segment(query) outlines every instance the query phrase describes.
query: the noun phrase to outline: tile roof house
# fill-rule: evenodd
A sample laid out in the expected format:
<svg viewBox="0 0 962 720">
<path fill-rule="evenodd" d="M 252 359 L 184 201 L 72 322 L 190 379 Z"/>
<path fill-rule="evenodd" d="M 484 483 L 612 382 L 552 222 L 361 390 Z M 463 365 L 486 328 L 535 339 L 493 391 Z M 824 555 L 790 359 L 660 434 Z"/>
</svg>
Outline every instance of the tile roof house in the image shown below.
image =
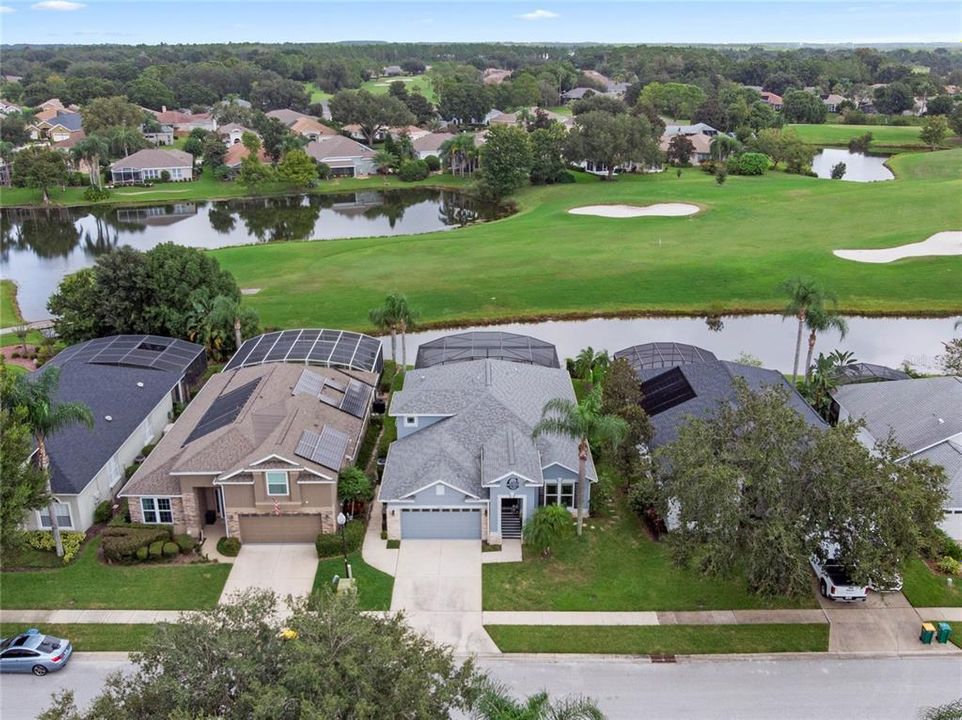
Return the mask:
<svg viewBox="0 0 962 720">
<path fill-rule="evenodd" d="M 290 109 L 277 109 L 265 113 L 267 117 L 273 118 L 278 120 L 288 127 L 291 127 L 298 119 L 305 118 L 309 118 L 312 116 Z"/>
<path fill-rule="evenodd" d="M 767 91 L 760 91 L 761 100 L 774 109 L 779 110 L 783 108 L 784 102 L 782 97 L 774 93 Z"/>
<path fill-rule="evenodd" d="M 166 106 L 162 106 L 161 111 L 148 110 L 160 124 L 172 126 L 176 135 L 181 136 L 187 135 L 193 130 L 198 128 L 210 131 L 216 130 L 217 126 L 216 121 L 211 113 L 194 113 L 187 111 L 167 110 Z"/>
<path fill-rule="evenodd" d="M 668 124 L 665 126 L 664 135 L 672 135 L 679 134 L 691 136 L 691 135 L 702 134 L 714 137 L 719 131 L 713 127 L 705 123 L 700 122 L 693 124 Z"/>
<path fill-rule="evenodd" d="M 685 136 L 692 144 L 693 148 L 689 162 L 696 167 L 710 158 L 710 146 L 713 138 L 703 133 L 690 134 L 679 133 L 671 134 L 667 132 L 660 139 L 659 147 L 662 152 L 667 152 L 673 137 L 680 135 Z"/>
<path fill-rule="evenodd" d="M 547 401 L 558 398 L 576 400 L 570 378 L 564 369 L 501 359 L 476 359 L 415 369 L 406 373 L 404 389 L 395 393 L 388 413 L 397 421 L 398 439 L 389 447 L 379 495 L 386 508 L 389 539 L 418 538 L 484 539 L 495 544 L 503 538 L 519 537 L 523 526 L 538 506 L 551 503 L 574 509 L 578 467 L 578 442 L 555 435 L 530 436 Z M 585 471 L 590 484 L 598 479 L 590 457 Z"/>
<path fill-rule="evenodd" d="M 403 69 L 398 65 L 391 65 L 382 67 L 382 75 L 390 77 L 399 76 L 403 75 L 404 73 Z"/>
<path fill-rule="evenodd" d="M 441 147 L 445 142 L 456 137 L 450 133 L 428 133 L 413 139 L 412 146 L 419 159 L 425 159 L 429 156 L 440 156 Z"/>
<path fill-rule="evenodd" d="M 230 146 L 227 151 L 224 158 L 224 165 L 232 170 L 236 170 L 240 167 L 242 160 L 249 156 L 249 150 L 239 142 Z M 258 158 L 261 163 L 269 163 L 270 159 L 265 152 L 263 148 L 258 149 Z"/>
<path fill-rule="evenodd" d="M 199 537 L 219 531 L 245 542 L 312 542 L 320 532 L 332 532 L 336 528 L 338 472 L 354 462 L 365 433 L 379 371 L 350 368 L 350 363 L 307 356 L 285 360 L 285 353 L 274 357 L 267 353 L 286 333 L 275 333 L 248 339 L 223 372 L 212 376 L 126 485 L 120 495 L 129 499 L 131 518 L 138 522 L 173 524 L 176 531 Z M 257 362 L 250 357 L 264 344 L 265 352 Z M 358 347 L 358 336 L 350 333 L 349 345 Z M 338 357 L 339 342 L 325 356 Z M 337 331 L 312 331 L 319 338 L 323 332 L 347 337 Z M 292 338 L 308 331 L 292 331 Z M 373 339 L 380 358 L 380 343 Z M 294 339 L 286 347 L 294 351 Z"/>
<path fill-rule="evenodd" d="M 32 139 L 47 139 L 54 143 L 63 141 L 68 139 L 72 133 L 82 130 L 82 116 L 78 113 L 58 109 L 53 115 L 46 119 L 38 120 L 29 126 L 28 130 Z"/>
<path fill-rule="evenodd" d="M 313 117 L 303 117 L 296 120 L 290 127 L 291 132 L 311 140 L 317 140 L 323 137 L 330 137 L 338 135 L 337 131 L 321 123 Z"/>
<path fill-rule="evenodd" d="M 388 128 L 387 133 L 395 140 L 406 134 L 409 139 L 413 140 L 431 133 L 431 131 L 414 125 L 409 125 L 405 126 L 401 126 Z"/>
<path fill-rule="evenodd" d="M 51 434 L 47 441 L 51 462 L 51 487 L 56 500 L 55 511 L 61 528 L 85 531 L 92 525 L 96 504 L 112 499 L 124 476 L 124 470 L 140 456 L 143 448 L 157 440 L 173 417 L 173 404 L 187 402 L 190 385 L 206 370 L 206 356 L 202 346 L 166 337 L 122 335 L 96 339 L 68 347 L 50 360 L 49 365 L 60 368 L 60 379 L 56 397 L 59 402 L 81 402 L 91 409 L 94 419 L 93 430 L 81 425 L 70 426 Z M 30 529 L 50 528 L 48 510 L 30 512 L 25 524 Z"/>
<path fill-rule="evenodd" d="M 859 438 L 869 447 L 891 435 L 906 451 L 905 459 L 927 460 L 944 468 L 948 479 L 948 497 L 941 526 L 953 539 L 962 540 L 962 377 L 947 376 L 845 385 L 836 389 L 834 398 L 839 420 L 863 420 L 866 425 Z"/>
<path fill-rule="evenodd" d="M 510 70 L 495 68 L 486 68 L 482 74 L 482 82 L 486 85 L 499 85 L 512 75 L 512 71 Z"/>
<path fill-rule="evenodd" d="M 217 135 L 222 138 L 228 147 L 241 142 L 242 135 L 246 132 L 257 134 L 255 131 L 238 123 L 228 123 L 217 128 Z"/>
<path fill-rule="evenodd" d="M 824 104 L 828 112 L 834 113 L 838 111 L 839 106 L 847 99 L 843 96 L 835 93 L 825 95 L 821 96 L 822 103 Z"/>
<path fill-rule="evenodd" d="M 193 156 L 185 151 L 173 149 L 169 150 L 150 148 L 139 151 L 113 163 L 110 168 L 112 184 L 137 184 L 152 180 L 158 180 L 163 177 L 162 173 L 167 172 L 171 182 L 188 181 L 193 180 Z"/>
<path fill-rule="evenodd" d="M 304 149 L 307 154 L 319 162 L 323 162 L 331 168 L 332 173 L 336 176 L 362 176 L 371 174 L 374 170 L 374 151 L 369 147 L 344 136 L 337 135 L 330 137 L 326 137 L 310 142 Z"/>
</svg>

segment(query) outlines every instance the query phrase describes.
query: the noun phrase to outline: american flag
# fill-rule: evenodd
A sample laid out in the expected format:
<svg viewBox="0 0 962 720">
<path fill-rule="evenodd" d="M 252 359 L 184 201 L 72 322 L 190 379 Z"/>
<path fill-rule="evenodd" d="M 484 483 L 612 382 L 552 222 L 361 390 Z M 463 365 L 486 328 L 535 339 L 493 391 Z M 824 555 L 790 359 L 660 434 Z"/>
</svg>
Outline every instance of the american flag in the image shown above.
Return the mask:
<svg viewBox="0 0 962 720">
<path fill-rule="evenodd" d="M 281 513 L 278 501 L 275 497 L 273 500 L 273 512 L 275 516 L 279 516 Z"/>
</svg>

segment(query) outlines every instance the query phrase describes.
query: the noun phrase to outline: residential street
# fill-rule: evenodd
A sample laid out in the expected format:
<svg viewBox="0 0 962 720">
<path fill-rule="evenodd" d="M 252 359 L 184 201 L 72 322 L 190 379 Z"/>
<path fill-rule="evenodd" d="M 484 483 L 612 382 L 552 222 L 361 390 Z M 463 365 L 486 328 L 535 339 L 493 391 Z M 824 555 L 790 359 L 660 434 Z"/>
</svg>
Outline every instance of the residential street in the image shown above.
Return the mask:
<svg viewBox="0 0 962 720">
<path fill-rule="evenodd" d="M 480 665 L 517 693 L 531 694 L 543 688 L 557 696 L 583 692 L 595 698 L 611 720 L 715 720 L 759 720 L 821 717 L 828 706 L 837 717 L 867 717 L 876 720 L 912 720 L 922 707 L 948 702 L 962 695 L 962 662 L 955 658 L 919 658 L 840 660 L 734 660 L 653 665 L 646 660 L 600 659 L 534 659 L 506 657 L 480 659 Z M 120 654 L 79 654 L 65 671 L 42 678 L 25 675 L 0 675 L 0 715 L 6 720 L 30 720 L 49 704 L 48 693 L 62 688 L 73 690 L 81 703 L 95 695 L 108 673 L 130 667 Z"/>
</svg>

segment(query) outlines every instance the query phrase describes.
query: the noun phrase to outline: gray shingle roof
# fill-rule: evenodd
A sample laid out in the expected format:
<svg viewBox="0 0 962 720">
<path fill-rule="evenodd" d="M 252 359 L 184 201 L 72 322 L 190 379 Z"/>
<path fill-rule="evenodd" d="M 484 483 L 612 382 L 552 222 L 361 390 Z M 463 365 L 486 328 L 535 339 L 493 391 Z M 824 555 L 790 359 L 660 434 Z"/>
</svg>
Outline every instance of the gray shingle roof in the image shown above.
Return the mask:
<svg viewBox="0 0 962 720">
<path fill-rule="evenodd" d="M 326 136 L 311 142 L 304 149 L 306 153 L 316 160 L 323 162 L 333 158 L 374 158 L 374 151 L 370 148 L 347 137 L 340 135 L 336 136 Z"/>
<path fill-rule="evenodd" d="M 154 148 L 149 148 L 141 150 L 113 163 L 112 169 L 144 169 L 190 167 L 193 165 L 193 156 L 186 152 L 179 150 L 166 150 Z"/>
<path fill-rule="evenodd" d="M 962 377 L 935 377 L 864 384 L 847 385 L 838 389 L 835 394 L 836 401 L 854 419 L 864 419 L 869 433 L 876 439 L 884 439 L 892 431 L 897 442 L 911 454 L 936 444 L 962 432 Z"/>
<path fill-rule="evenodd" d="M 541 418 L 545 402 L 556 397 L 575 401 L 571 380 L 564 370 L 497 360 L 477 360 L 408 371 L 404 389 L 394 394 L 390 415 L 439 415 L 447 418 L 393 443 L 390 447 L 382 481 L 381 496 L 383 500 L 399 499 L 432 483 L 440 480 L 475 496 L 484 497 L 483 481 L 490 481 L 512 470 L 541 483 L 541 468 L 557 463 L 576 471 L 578 466 L 577 442 L 560 436 L 544 435 L 532 441 L 530 432 Z M 590 459 L 586 474 L 591 480 L 598 479 Z"/>
<path fill-rule="evenodd" d="M 962 441 L 957 442 L 945 441 L 917 454 L 914 458 L 927 460 L 944 468 L 948 481 L 947 486 L 948 498 L 944 507 L 953 508 L 962 508 Z"/>
</svg>

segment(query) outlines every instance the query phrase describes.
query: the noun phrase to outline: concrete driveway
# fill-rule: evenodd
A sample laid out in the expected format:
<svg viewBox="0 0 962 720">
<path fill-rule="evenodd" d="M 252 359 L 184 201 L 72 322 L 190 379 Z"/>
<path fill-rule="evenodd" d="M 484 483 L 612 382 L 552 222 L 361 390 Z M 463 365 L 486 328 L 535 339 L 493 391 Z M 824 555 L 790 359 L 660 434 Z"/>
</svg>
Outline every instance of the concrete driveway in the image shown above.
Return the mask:
<svg viewBox="0 0 962 720">
<path fill-rule="evenodd" d="M 391 606 L 392 612 L 403 611 L 411 626 L 435 640 L 452 646 L 456 653 L 498 653 L 498 649 L 484 630 L 482 623 L 481 572 L 481 545 L 479 541 L 465 540 L 403 540 L 400 547 Z"/>
<path fill-rule="evenodd" d="M 272 590 L 281 598 L 291 595 L 298 596 L 309 594 L 312 588 L 318 562 L 316 550 L 313 544 L 301 543 L 286 544 L 244 544 L 234 562 L 220 599 L 221 603 L 229 602 L 232 594 L 251 589 L 261 589 Z"/>
</svg>

